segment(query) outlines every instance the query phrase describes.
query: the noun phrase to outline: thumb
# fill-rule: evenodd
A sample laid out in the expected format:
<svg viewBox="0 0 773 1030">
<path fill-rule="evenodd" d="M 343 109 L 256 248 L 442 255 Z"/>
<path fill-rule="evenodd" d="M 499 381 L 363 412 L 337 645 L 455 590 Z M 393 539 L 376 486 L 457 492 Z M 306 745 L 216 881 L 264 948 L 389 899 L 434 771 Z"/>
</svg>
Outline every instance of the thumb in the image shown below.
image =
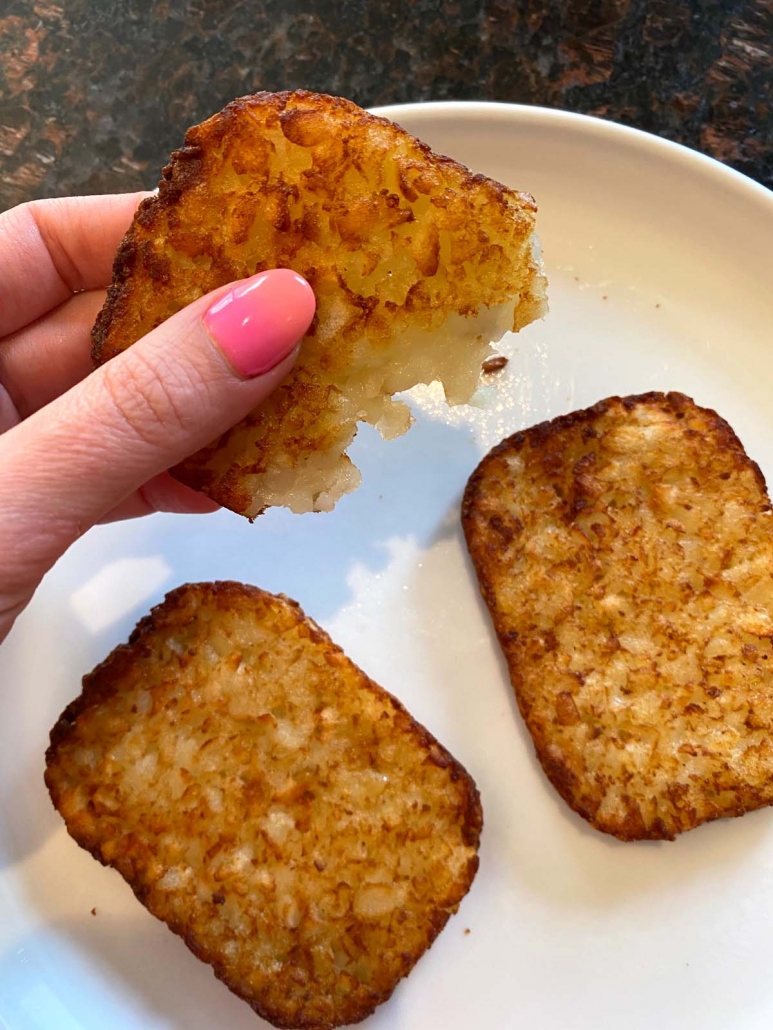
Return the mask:
<svg viewBox="0 0 773 1030">
<path fill-rule="evenodd" d="M 74 540 L 149 479 L 185 458 L 231 427 L 270 394 L 292 367 L 296 346 L 310 324 L 316 306 L 309 283 L 288 269 L 275 269 L 230 286 L 192 303 L 39 412 L 0 437 L 0 554 L 4 567 L 3 593 L 16 577 L 35 578 L 35 583 Z"/>
</svg>

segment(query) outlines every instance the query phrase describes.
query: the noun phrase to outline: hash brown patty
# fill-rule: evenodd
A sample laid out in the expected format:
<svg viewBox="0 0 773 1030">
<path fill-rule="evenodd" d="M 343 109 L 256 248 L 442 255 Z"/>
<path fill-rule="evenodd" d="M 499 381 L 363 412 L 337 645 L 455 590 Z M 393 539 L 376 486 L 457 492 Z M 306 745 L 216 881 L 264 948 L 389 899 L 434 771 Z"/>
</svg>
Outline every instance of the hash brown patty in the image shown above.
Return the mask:
<svg viewBox="0 0 773 1030">
<path fill-rule="evenodd" d="M 293 602 L 251 587 L 229 582 L 183 586 L 169 595 L 101 665 L 84 678 L 82 694 L 64 711 L 52 732 L 44 779 L 71 836 L 99 861 L 118 870 L 150 912 L 166 923 L 227 986 L 277 1027 L 326 1029 L 361 1020 L 388 996 L 433 941 L 468 890 L 477 870 L 482 814 L 476 785 L 458 762 L 385 691 L 363 674 Z"/>
<path fill-rule="evenodd" d="M 505 657 L 519 706 L 547 776 L 567 803 L 596 828 L 624 840 L 669 839 L 708 820 L 739 815 L 773 802 L 773 528 L 765 480 L 727 422 L 679 393 L 650 394 L 611 399 L 513 435 L 485 457 L 467 484 L 462 519 L 470 554 Z"/>
<path fill-rule="evenodd" d="M 190 131 L 164 171 L 157 195 L 142 202 L 115 259 L 112 285 L 93 331 L 93 355 L 98 364 L 114 357 L 187 304 L 213 289 L 271 268 L 289 267 L 309 280 L 317 300 L 317 312 L 294 367 L 282 385 L 245 420 L 175 469 L 174 476 L 234 511 L 253 518 L 270 505 L 284 505 L 297 512 L 330 510 L 341 495 L 356 488 L 361 477 L 345 453 L 361 421 L 370 422 L 388 439 L 406 431 L 412 423 L 407 405 L 391 397 L 419 383 L 442 381 L 449 403 L 465 403 L 476 389 L 490 342 L 545 313 L 545 285 L 535 232 L 536 205 L 530 195 L 510 189 L 432 151 L 391 121 L 371 115 L 346 99 L 301 91 L 241 97 Z"/>
</svg>

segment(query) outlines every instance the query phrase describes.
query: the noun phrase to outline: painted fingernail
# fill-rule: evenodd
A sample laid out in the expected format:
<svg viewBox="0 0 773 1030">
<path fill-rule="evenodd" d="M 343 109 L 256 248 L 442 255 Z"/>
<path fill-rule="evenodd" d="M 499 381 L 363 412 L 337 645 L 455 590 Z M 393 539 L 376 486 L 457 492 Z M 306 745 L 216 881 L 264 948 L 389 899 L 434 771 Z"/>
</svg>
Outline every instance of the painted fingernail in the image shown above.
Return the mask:
<svg viewBox="0 0 773 1030">
<path fill-rule="evenodd" d="M 268 372 L 291 353 L 308 328 L 314 315 L 316 304 L 312 289 L 303 277 L 289 269 L 279 268 L 260 273 L 232 288 L 207 311 L 203 323 L 238 373 L 250 377 Z"/>
</svg>

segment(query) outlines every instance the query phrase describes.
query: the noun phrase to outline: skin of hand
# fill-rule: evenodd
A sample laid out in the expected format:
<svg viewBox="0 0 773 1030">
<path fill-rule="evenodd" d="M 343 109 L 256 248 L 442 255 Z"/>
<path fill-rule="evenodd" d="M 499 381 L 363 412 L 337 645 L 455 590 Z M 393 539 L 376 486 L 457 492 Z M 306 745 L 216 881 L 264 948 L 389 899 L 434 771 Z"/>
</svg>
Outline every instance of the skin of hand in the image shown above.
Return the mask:
<svg viewBox="0 0 773 1030">
<path fill-rule="evenodd" d="M 194 302 L 96 371 L 90 359 L 90 330 L 106 296 L 116 249 L 145 193 L 37 201 L 0 213 L 0 641 L 4 639 L 44 575 L 71 544 L 96 523 L 162 511 L 205 513 L 218 509 L 214 503 L 172 479 L 166 470 L 220 435 L 266 398 L 288 373 L 315 312 L 314 294 L 306 281 L 288 269 L 275 269 L 224 287 Z"/>
</svg>

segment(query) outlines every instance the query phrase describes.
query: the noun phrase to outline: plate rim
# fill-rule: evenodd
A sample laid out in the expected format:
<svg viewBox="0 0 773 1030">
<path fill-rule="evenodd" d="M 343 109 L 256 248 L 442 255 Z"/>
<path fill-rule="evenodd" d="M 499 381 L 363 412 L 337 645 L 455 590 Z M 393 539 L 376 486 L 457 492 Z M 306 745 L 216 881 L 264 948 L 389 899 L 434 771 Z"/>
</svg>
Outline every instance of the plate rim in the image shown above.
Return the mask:
<svg viewBox="0 0 773 1030">
<path fill-rule="evenodd" d="M 475 114 L 505 123 L 518 123 L 528 126 L 543 126 L 588 134 L 600 141 L 620 144 L 683 165 L 686 171 L 695 173 L 713 180 L 713 185 L 729 187 L 746 199 L 761 203 L 773 218 L 773 190 L 727 164 L 687 145 L 670 140 L 651 132 L 597 116 L 556 108 L 499 101 L 457 100 L 442 100 L 378 106 L 369 109 L 370 113 L 400 123 L 400 117 L 406 113 L 422 118 L 432 118 L 444 120 Z"/>
</svg>

